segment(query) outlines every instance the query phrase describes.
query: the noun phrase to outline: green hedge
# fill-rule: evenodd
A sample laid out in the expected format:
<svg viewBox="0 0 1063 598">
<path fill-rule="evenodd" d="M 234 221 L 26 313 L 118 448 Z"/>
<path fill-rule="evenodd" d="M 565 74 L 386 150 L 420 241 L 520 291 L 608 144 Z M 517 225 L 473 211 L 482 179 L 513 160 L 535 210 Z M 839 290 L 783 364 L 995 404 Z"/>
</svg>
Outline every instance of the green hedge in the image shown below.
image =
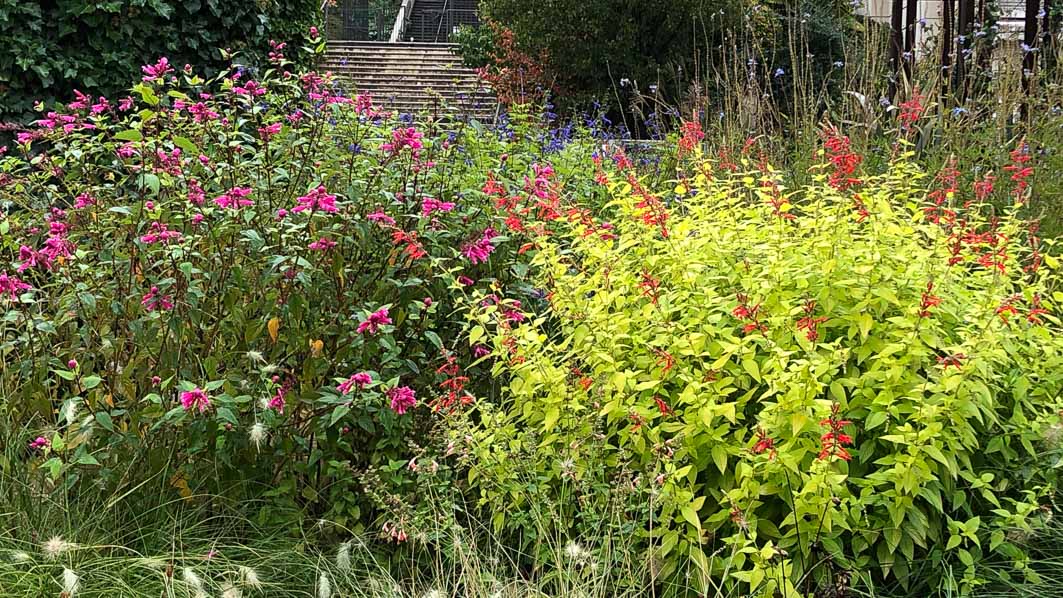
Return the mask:
<svg viewBox="0 0 1063 598">
<path fill-rule="evenodd" d="M 268 47 L 268 40 L 289 41 L 304 34 L 319 19 L 319 0 L 54 0 L 48 1 L 0 0 L 0 36 L 6 49 L 0 53 L 0 121 L 29 119 L 34 101 L 71 100 L 73 89 L 114 98 L 128 88 L 129 79 L 139 73 L 139 66 L 166 56 L 178 67 L 189 62 L 202 72 L 203 67 L 216 68 L 222 64 L 222 47 L 234 50 L 252 49 L 256 53 Z"/>
</svg>

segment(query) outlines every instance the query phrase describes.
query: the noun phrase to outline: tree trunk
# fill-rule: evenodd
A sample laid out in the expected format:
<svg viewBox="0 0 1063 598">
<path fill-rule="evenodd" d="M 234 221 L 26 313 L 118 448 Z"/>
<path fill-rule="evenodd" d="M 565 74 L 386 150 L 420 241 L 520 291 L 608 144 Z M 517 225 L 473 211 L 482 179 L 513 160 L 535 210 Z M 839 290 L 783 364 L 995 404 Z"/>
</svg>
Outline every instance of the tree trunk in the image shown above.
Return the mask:
<svg viewBox="0 0 1063 598">
<path fill-rule="evenodd" d="M 952 57 L 955 15 L 955 0 L 944 0 L 942 4 L 942 10 L 943 22 L 941 38 L 941 67 L 940 72 L 942 80 L 941 83 L 941 91 L 943 96 L 948 95 L 951 90 L 952 68 Z"/>
<path fill-rule="evenodd" d="M 919 0 L 908 0 L 905 18 L 905 29 L 904 52 L 903 58 L 904 64 L 904 71 L 908 82 L 911 82 L 913 74 L 916 55 L 917 39 L 917 30 L 916 25 Z"/>
<path fill-rule="evenodd" d="M 974 22 L 974 0 L 959 0 L 958 31 L 956 50 L 955 82 L 958 88 L 960 104 L 965 101 L 968 93 L 968 72 L 969 54 L 973 41 L 972 37 Z"/>
<path fill-rule="evenodd" d="M 895 100 L 902 69 L 902 48 L 904 44 L 902 29 L 903 25 L 904 0 L 893 0 L 891 11 L 891 22 L 889 56 L 891 75 L 889 90 L 890 101 Z"/>
<path fill-rule="evenodd" d="M 1036 55 L 1034 51 L 1038 41 L 1038 14 L 1040 10 L 1040 0 L 1026 0 L 1023 49 L 1024 55 L 1023 59 L 1022 90 L 1027 99 L 1032 92 L 1034 74 L 1037 66 Z M 1024 121 L 1028 121 L 1030 115 L 1028 102 L 1024 101 L 1020 109 L 1020 113 Z"/>
</svg>

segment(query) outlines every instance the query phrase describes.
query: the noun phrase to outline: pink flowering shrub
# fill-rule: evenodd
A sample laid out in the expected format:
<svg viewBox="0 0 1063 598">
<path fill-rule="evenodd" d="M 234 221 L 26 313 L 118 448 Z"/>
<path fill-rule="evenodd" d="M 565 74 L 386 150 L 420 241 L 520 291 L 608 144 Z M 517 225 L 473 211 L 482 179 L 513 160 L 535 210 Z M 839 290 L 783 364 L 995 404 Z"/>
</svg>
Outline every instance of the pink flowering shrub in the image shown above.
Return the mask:
<svg viewBox="0 0 1063 598">
<path fill-rule="evenodd" d="M 346 97 L 328 73 L 287 73 L 285 64 L 262 73 L 236 66 L 210 79 L 162 59 L 144 67 L 142 79 L 121 102 L 86 96 L 46 116 L 0 158 L 0 344 L 5 361 L 3 416 L 24 426 L 50 482 L 74 484 L 80 475 L 119 493 L 138 483 L 126 473 L 132 459 L 135 471 L 172 481 L 175 493 L 224 492 L 228 482 L 251 479 L 269 487 L 267 502 L 345 523 L 407 532 L 413 517 L 408 511 L 382 510 L 365 498 L 369 480 L 385 480 L 382 487 L 408 494 L 417 476 L 404 463 L 427 448 L 445 419 L 472 406 L 490 380 L 473 362 L 482 356 L 458 339 L 467 322 L 457 308 L 488 292 L 502 297 L 524 272 L 517 246 L 503 233 L 505 215 L 482 190 L 491 170 L 517 181 L 531 170 L 538 148 L 527 135 L 504 137 L 459 122 L 413 121 L 375 109 L 370 96 Z M 390 504 L 417 504 L 410 496 Z M 169 460 L 174 469 L 153 470 Z"/>
</svg>

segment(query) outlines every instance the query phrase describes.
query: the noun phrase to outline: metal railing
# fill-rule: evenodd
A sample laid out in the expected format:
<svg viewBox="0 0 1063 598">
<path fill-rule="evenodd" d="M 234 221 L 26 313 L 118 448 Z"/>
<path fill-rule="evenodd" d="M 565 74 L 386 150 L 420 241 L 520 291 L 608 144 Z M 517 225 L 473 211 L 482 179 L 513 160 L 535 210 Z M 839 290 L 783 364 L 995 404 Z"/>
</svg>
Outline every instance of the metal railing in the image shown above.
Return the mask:
<svg viewBox="0 0 1063 598">
<path fill-rule="evenodd" d="M 424 39 L 415 39 L 415 41 L 422 42 L 444 43 L 449 41 L 450 37 L 459 27 L 466 26 L 476 27 L 481 24 L 476 10 L 445 8 L 442 10 L 417 12 L 413 17 L 407 31 L 419 32 Z"/>
<path fill-rule="evenodd" d="M 403 0 L 396 17 L 395 22 L 389 41 L 392 43 L 403 41 L 407 29 L 410 23 L 415 3 L 415 0 Z"/>
<path fill-rule="evenodd" d="M 323 12 L 325 23 L 325 34 L 327 39 L 337 41 L 375 41 L 386 42 L 391 40 L 401 8 L 397 6 L 379 7 L 370 7 L 365 0 L 340 0 L 332 3 L 327 0 L 323 3 Z"/>
</svg>

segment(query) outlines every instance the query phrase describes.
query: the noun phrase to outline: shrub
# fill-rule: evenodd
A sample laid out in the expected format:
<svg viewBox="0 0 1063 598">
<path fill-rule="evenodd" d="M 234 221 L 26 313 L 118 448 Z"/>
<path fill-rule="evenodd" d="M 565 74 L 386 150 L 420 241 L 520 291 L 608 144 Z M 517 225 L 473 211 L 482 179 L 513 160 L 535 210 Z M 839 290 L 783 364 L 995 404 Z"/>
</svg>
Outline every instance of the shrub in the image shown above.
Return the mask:
<svg viewBox="0 0 1063 598">
<path fill-rule="evenodd" d="M 1006 557 L 1020 574 L 1028 573 L 1022 539 L 1037 530 L 1051 509 L 1044 501 L 1055 487 L 1063 387 L 1063 339 L 1060 335 L 1058 261 L 1017 215 L 1029 193 L 1023 175 L 1029 148 L 1017 148 L 1012 181 L 959 188 L 952 168 L 930 178 L 900 152 L 882 175 L 860 175 L 860 160 L 840 133 L 828 131 L 811 183 L 792 190 L 770 165 L 744 157 L 705 159 L 697 126 L 689 124 L 679 142 L 680 178 L 663 190 L 641 181 L 622 152 L 603 160 L 597 175 L 612 221 L 589 218 L 558 220 L 533 240 L 538 250 L 533 263 L 550 310 L 516 323 L 489 309 L 477 315 L 479 327 L 492 331 L 494 373 L 507 381 L 504 404 L 484 416 L 471 476 L 495 517 L 496 530 L 528 542 L 542 534 L 519 519 L 522 478 L 513 472 L 513 459 L 536 464 L 536 490 L 577 512 L 593 496 L 565 501 L 580 480 L 604 478 L 619 486 L 622 471 L 634 471 L 652 506 L 635 533 L 662 583 L 691 574 L 702 590 L 788 596 L 823 588 L 894 580 L 915 590 L 936 584 L 947 566 L 962 571 L 961 590 L 979 584 L 978 563 Z M 572 517 L 558 517 L 546 534 L 574 534 Z M 1010 198 L 1008 211 L 993 215 L 986 202 Z M 924 562 L 930 565 L 916 582 L 908 575 Z"/>
<path fill-rule="evenodd" d="M 3 414 L 12 430 L 29 427 L 26 476 L 42 491 L 96 489 L 119 496 L 156 477 L 189 500 L 199 493 L 259 500 L 265 519 L 293 507 L 359 530 L 379 515 L 392 539 L 408 537 L 421 502 L 429 499 L 418 483 L 445 484 L 446 463 L 432 463 L 436 428 L 446 414 L 464 409 L 491 382 L 476 374 L 471 349 L 455 343 L 466 322 L 454 312 L 465 294 L 489 287 L 496 297 L 524 272 L 504 223 L 480 192 L 488 168 L 522 177 L 540 152 L 531 121 L 515 115 L 505 135 L 488 132 L 477 122 L 432 120 L 416 125 L 411 116 L 380 113 L 368 96 L 346 97 L 327 75 L 287 73 L 288 62 L 275 56 L 276 64 L 260 73 L 234 66 L 207 80 L 191 70 L 177 71 L 164 60 L 144 67 L 145 80 L 122 102 L 87 95 L 46 116 L 0 159 L 0 345 Z M 418 472 L 439 468 L 439 475 L 422 480 Z M 23 463 L 4 463 L 5 470 L 23 472 Z"/>
<path fill-rule="evenodd" d="M 318 20 L 319 1 L 233 0 L 155 0 L 96 2 L 22 2 L 18 0 L 0 0 L 0 38 L 5 40 L 6 50 L 0 56 L 0 120 L 29 118 L 34 101 L 53 102 L 70 94 L 71 88 L 115 99 L 143 64 L 165 54 L 178 67 L 190 62 L 213 73 L 227 64 L 219 48 L 259 52 L 264 59 L 268 40 L 294 42 L 302 39 L 305 31 Z M 309 55 L 293 56 L 300 61 Z"/>
</svg>

